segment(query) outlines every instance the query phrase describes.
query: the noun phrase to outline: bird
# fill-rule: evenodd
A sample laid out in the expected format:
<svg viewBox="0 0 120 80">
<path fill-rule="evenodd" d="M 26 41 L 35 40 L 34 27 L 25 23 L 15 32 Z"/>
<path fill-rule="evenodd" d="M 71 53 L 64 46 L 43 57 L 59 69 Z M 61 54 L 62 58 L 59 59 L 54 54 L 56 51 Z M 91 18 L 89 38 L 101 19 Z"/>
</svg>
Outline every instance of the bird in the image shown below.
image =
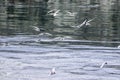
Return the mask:
<svg viewBox="0 0 120 80">
<path fill-rule="evenodd" d="M 58 8 L 58 10 L 54 9 L 47 12 L 49 13 L 46 13 L 54 16 L 54 17 L 57 16 L 60 11 Z"/>
<path fill-rule="evenodd" d="M 76 12 L 72 12 L 66 11 L 69 15 L 70 16 L 75 16 L 77 13 Z"/>
<path fill-rule="evenodd" d="M 101 66 L 99 67 L 102 68 L 103 68 L 106 63 L 107 65 L 107 62 L 103 62 Z"/>
<path fill-rule="evenodd" d="M 56 9 L 51 9 L 53 10 L 48 11 L 47 14 L 54 12 Z"/>
<path fill-rule="evenodd" d="M 40 28 L 36 26 L 32 26 L 33 29 L 38 32 L 40 31 Z"/>
<path fill-rule="evenodd" d="M 92 64 L 91 66 L 87 65 L 83 66 L 82 69 L 89 71 L 97 71 L 102 69 L 107 63 L 108 62 L 103 62 L 100 66 L 96 67 L 95 65 L 95 68 Z"/>
<path fill-rule="evenodd" d="M 60 10 L 59 10 L 55 11 L 55 13 L 53 15 L 53 16 L 57 16 Z"/>
<path fill-rule="evenodd" d="M 87 26 L 92 25 L 89 23 L 95 19 L 95 18 L 88 20 L 86 19 L 79 25 L 75 27 L 80 28 L 83 26 Z"/>
<path fill-rule="evenodd" d="M 50 75 L 52 75 L 56 74 L 55 67 L 53 67 L 50 73 Z"/>
</svg>

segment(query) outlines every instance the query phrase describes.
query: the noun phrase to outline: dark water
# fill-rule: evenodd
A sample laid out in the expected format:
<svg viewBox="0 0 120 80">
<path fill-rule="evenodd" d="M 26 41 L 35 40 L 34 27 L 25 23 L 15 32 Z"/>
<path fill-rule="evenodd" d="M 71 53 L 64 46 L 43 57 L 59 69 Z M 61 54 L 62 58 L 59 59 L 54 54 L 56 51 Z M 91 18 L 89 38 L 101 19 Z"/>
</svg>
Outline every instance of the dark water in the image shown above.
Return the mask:
<svg viewBox="0 0 120 80">
<path fill-rule="evenodd" d="M 119 80 L 120 78 L 120 49 L 116 47 L 108 47 L 88 44 L 90 41 L 90 43 L 94 43 L 94 41 L 77 40 L 71 39 L 71 40 L 64 37 L 64 40 L 61 36 L 62 40 L 57 40 L 57 38 L 42 38 L 35 35 L 20 35 L 18 36 L 13 36 L 9 37 L 1 36 L 0 55 L 0 79 L 3 80 L 62 80 L 81 80 L 79 79 L 86 80 L 101 80 L 99 79 L 106 80 Z M 56 74 L 54 75 L 49 75 L 51 70 L 54 66 L 56 69 Z M 107 64 L 102 68 L 100 68 L 100 67 L 103 62 L 107 62 L 109 64 Z M 85 45 L 81 44 L 79 43 L 86 43 Z M 7 42 L 9 43 L 4 43 Z M 99 43 L 101 42 L 96 42 Z M 3 45 L 6 44 L 8 45 Z"/>
<path fill-rule="evenodd" d="M 120 40 L 120 5 L 119 7 L 120 1 L 118 0 L 55 0 L 57 1 L 51 0 L 1 0 L 0 5 L 0 63 L 0 80 L 120 80 Z M 90 23 L 91 25 L 87 26 L 83 26 L 79 28 L 76 27 L 86 20 L 90 20 L 93 19 Z M 48 14 L 49 11 L 54 9 L 60 10 L 59 15 L 55 16 Z M 56 69 L 56 75 L 49 75 L 51 70 L 54 66 Z M 102 68 L 99 67 L 105 62 L 108 63 Z M 69 12 L 76 14 L 74 15 L 69 15 Z M 36 27 L 40 29 L 40 31 L 36 30 Z"/>
<path fill-rule="evenodd" d="M 73 36 L 77 39 L 90 40 L 109 41 L 119 41 L 120 39 L 120 27 L 119 29 L 120 21 L 120 5 L 119 7 L 120 2 L 119 0 L 115 0 L 107 1 L 109 0 L 104 1 L 98 0 L 55 0 L 57 1 L 51 0 L 30 0 L 32 1 L 26 0 L 17 0 L 19 1 L 11 0 L 5 0 L 7 1 L 1 0 L 0 6 L 1 11 L 0 12 L 0 34 L 2 35 L 21 34 L 38 34 L 42 32 L 48 32 L 54 35 L 54 36 L 58 35 Z M 86 26 L 84 26 L 80 28 L 72 27 L 73 26 L 77 26 L 81 24 L 84 20 L 90 20 L 93 19 L 90 23 L 92 25 Z M 50 14 L 47 13 L 51 11 L 52 10 L 60 10 L 58 15 L 56 16 L 54 16 Z M 37 27 L 41 29 L 41 31 L 36 31 L 32 28 L 34 27 Z M 73 15 L 68 14 L 71 12 Z"/>
</svg>

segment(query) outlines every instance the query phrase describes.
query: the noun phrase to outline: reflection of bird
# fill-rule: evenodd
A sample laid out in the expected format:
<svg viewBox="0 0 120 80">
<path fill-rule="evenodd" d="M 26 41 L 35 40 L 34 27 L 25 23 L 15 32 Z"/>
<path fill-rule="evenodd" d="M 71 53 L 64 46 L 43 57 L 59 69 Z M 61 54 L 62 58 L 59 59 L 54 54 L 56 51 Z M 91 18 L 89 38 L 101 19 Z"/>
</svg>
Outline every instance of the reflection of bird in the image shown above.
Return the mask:
<svg viewBox="0 0 120 80">
<path fill-rule="evenodd" d="M 74 16 L 78 13 L 75 12 L 71 13 L 73 12 L 66 11 L 70 16 Z"/>
<path fill-rule="evenodd" d="M 60 10 L 52 9 L 54 10 L 50 10 L 47 14 L 53 15 L 54 17 L 57 16 Z"/>
<path fill-rule="evenodd" d="M 107 62 L 103 62 L 105 63 L 101 63 L 103 64 L 99 67 L 102 68 L 103 68 L 106 63 L 107 65 Z"/>
<path fill-rule="evenodd" d="M 55 70 L 55 66 L 54 69 L 53 67 L 50 73 L 50 75 L 52 75 L 56 74 Z"/>
<path fill-rule="evenodd" d="M 83 26 L 89 26 L 91 21 L 95 20 L 93 19 L 95 18 L 88 20 L 87 19 L 83 21 L 80 25 L 79 25 L 75 27 L 79 28 Z"/>
</svg>

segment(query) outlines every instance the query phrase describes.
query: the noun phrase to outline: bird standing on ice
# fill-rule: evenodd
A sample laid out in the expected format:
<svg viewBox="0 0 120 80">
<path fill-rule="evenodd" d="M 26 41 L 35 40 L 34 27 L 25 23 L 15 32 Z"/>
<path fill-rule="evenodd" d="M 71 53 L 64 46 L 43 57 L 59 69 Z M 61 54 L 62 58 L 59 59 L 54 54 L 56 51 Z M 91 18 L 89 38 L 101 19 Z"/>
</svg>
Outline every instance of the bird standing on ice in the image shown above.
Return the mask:
<svg viewBox="0 0 120 80">
<path fill-rule="evenodd" d="M 50 75 L 52 75 L 56 74 L 55 70 L 55 66 L 54 69 L 53 67 L 50 73 Z"/>
<path fill-rule="evenodd" d="M 107 65 L 107 62 L 103 62 L 105 63 L 101 63 L 103 64 L 99 67 L 102 68 L 103 68 L 106 63 Z"/>
</svg>

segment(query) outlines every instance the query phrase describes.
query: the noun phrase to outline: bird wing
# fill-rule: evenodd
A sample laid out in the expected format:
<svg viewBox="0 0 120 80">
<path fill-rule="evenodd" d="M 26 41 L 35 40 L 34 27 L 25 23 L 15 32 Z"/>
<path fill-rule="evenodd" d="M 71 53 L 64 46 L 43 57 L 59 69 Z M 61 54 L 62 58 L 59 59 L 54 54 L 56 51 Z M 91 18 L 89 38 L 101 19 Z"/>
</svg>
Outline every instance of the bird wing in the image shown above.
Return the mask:
<svg viewBox="0 0 120 80">
<path fill-rule="evenodd" d="M 87 21 L 88 23 L 94 20 L 96 18 L 92 18 L 94 19 L 91 19 Z"/>
<path fill-rule="evenodd" d="M 47 14 L 48 14 L 55 11 L 57 9 L 55 9 L 48 11 Z"/>
<path fill-rule="evenodd" d="M 86 24 L 86 22 L 87 20 L 83 21 L 79 26 L 79 28 Z"/>
<path fill-rule="evenodd" d="M 69 14 L 71 14 L 71 12 L 67 11 L 65 11 Z"/>
<path fill-rule="evenodd" d="M 92 25 L 88 22 L 86 22 L 86 24 L 87 26 Z"/>
<path fill-rule="evenodd" d="M 60 10 L 58 10 L 52 15 L 55 16 L 56 16 Z"/>
</svg>

